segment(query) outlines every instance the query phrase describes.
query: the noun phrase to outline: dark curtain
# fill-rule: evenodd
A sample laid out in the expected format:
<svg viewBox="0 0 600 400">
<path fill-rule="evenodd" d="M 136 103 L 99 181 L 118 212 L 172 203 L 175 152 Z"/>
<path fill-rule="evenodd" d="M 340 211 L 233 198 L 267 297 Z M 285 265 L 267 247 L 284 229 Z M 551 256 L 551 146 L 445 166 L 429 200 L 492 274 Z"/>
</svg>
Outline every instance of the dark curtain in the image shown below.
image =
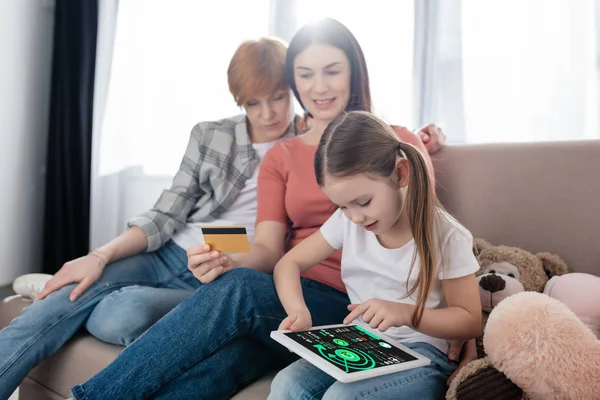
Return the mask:
<svg viewBox="0 0 600 400">
<path fill-rule="evenodd" d="M 56 0 L 51 87 L 51 94 L 47 158 L 43 261 L 43 272 L 53 274 L 67 261 L 87 253 L 89 245 L 91 147 L 92 141 L 93 92 L 94 86 L 96 45 L 98 16 L 98 0 Z"/>
</svg>

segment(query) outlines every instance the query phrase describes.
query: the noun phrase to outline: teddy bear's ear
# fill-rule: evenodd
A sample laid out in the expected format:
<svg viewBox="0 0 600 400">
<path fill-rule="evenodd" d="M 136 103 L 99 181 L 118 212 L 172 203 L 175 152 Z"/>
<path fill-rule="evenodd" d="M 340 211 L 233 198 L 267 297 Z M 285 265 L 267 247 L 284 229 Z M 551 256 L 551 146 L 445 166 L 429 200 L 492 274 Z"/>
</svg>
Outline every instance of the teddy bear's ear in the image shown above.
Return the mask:
<svg viewBox="0 0 600 400">
<path fill-rule="evenodd" d="M 536 254 L 536 255 L 542 262 L 544 270 L 549 278 L 559 275 L 567 274 L 569 271 L 568 267 L 565 261 L 558 256 L 545 252 Z"/>
<path fill-rule="evenodd" d="M 479 238 L 477 238 L 473 240 L 473 252 L 476 257 L 485 249 L 493 246 L 488 242 L 483 239 Z"/>
</svg>

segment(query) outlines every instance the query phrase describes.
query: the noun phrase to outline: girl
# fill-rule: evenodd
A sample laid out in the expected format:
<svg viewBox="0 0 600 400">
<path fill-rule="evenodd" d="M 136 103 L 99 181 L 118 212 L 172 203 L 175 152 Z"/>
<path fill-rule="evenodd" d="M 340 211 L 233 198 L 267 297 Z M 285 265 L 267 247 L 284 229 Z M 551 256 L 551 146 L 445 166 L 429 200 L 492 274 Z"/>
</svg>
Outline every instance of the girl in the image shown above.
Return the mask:
<svg viewBox="0 0 600 400">
<path fill-rule="evenodd" d="M 350 31 L 337 21 L 329 19 L 301 28 L 291 41 L 286 58 L 285 75 L 297 98 L 310 115 L 310 128 L 308 132 L 295 138 L 278 142 L 266 155 L 261 165 L 258 180 L 258 206 L 255 236 L 249 253 L 229 255 L 210 252 L 208 246 L 199 245 L 188 250 L 190 269 L 205 282 L 209 282 L 163 318 L 129 347 L 109 366 L 85 383 L 73 388 L 72 393 L 75 399 L 138 398 L 150 397 L 220 399 L 231 397 L 234 393 L 271 370 L 291 362 L 290 354 L 271 340 L 269 335 L 287 315 L 277 296 L 271 273 L 284 252 L 295 246 L 319 228 L 335 210 L 328 198 L 320 191 L 312 171 L 317 144 L 326 126 L 338 115 L 346 110 L 370 110 L 370 93 L 365 59 L 358 43 Z M 315 267 L 302 278 L 302 287 L 314 320 L 321 325 L 342 320 L 349 302 L 340 277 L 340 255 L 339 251 Z M 426 155 L 425 147 L 417 135 L 405 129 L 398 129 L 403 139 L 419 146 Z"/>
<path fill-rule="evenodd" d="M 343 385 L 305 360 L 297 361 L 278 374 L 272 385 L 271 399 L 360 399 L 376 395 L 376 399 L 436 399 L 444 397 L 447 378 L 457 366 L 446 357 L 450 340 L 469 340 L 480 332 L 481 314 L 479 292 L 474 274 L 479 266 L 472 252 L 472 235 L 447 213 L 438 202 L 429 179 L 429 170 L 421 153 L 411 145 L 400 141 L 392 129 L 379 119 L 366 112 L 356 111 L 342 114 L 328 126 L 321 138 L 314 162 L 317 184 L 338 209 L 319 230 L 287 253 L 277 264 L 273 273 L 278 295 L 288 315 L 278 328 L 295 331 L 306 330 L 312 326 L 311 312 L 304 301 L 299 276 L 342 247 L 341 276 L 351 302 L 347 309 L 351 312 L 342 320 L 346 324 L 354 322 L 368 329 L 381 331 L 431 359 L 432 363 L 428 366 Z"/>
</svg>

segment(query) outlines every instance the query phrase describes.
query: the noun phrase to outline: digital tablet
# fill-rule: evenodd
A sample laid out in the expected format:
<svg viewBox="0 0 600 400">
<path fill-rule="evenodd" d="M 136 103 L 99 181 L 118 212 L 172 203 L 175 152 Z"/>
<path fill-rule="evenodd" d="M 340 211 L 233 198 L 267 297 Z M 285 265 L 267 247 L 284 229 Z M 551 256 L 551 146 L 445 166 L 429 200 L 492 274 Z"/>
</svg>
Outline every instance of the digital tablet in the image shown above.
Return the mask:
<svg viewBox="0 0 600 400">
<path fill-rule="evenodd" d="M 400 344 L 396 343 L 380 334 L 376 335 L 369 331 L 357 325 L 329 325 L 327 326 L 314 327 L 309 330 L 294 333 L 290 331 L 272 331 L 270 335 L 273 339 L 341 382 L 351 382 L 423 366 L 430 364 L 430 359 Z"/>
</svg>

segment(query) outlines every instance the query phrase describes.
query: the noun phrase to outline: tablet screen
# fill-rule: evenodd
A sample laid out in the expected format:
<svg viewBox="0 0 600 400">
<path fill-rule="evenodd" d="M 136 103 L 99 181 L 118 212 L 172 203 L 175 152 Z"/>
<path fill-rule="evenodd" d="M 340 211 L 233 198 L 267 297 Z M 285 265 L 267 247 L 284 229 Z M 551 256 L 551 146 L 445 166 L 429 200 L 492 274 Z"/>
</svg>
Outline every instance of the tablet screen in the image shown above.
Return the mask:
<svg viewBox="0 0 600 400">
<path fill-rule="evenodd" d="M 392 345 L 368 331 L 356 325 L 348 326 L 312 330 L 294 333 L 295 332 L 285 333 L 288 337 L 331 363 L 347 373 L 369 370 L 374 368 L 398 364 L 416 359 L 415 357 Z"/>
</svg>

